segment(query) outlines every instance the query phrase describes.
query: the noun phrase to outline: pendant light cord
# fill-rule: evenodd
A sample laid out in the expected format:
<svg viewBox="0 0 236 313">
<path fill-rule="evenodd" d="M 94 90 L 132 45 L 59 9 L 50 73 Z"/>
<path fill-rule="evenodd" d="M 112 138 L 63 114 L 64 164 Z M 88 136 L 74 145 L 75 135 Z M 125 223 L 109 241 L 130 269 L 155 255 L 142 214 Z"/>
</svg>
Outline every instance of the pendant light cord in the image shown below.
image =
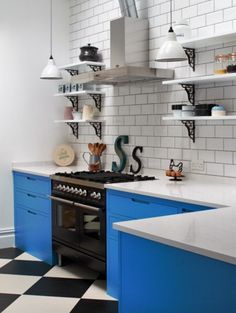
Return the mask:
<svg viewBox="0 0 236 313">
<path fill-rule="evenodd" d="M 53 25 L 52 17 L 53 19 L 52 15 L 53 5 L 52 0 L 50 0 L 50 59 L 53 59 L 52 54 L 52 23 Z"/>
<path fill-rule="evenodd" d="M 170 0 L 170 28 L 169 32 L 173 32 L 172 24 L 173 24 L 172 14 L 173 10 L 172 4 L 172 0 Z"/>
</svg>

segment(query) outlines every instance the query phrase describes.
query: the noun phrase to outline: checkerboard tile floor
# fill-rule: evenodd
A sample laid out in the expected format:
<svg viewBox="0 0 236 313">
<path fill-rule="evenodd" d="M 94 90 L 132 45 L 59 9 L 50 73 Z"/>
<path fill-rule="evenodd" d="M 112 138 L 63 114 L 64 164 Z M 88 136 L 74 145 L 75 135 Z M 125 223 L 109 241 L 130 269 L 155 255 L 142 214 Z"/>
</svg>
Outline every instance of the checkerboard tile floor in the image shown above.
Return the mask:
<svg viewBox="0 0 236 313">
<path fill-rule="evenodd" d="M 86 268 L 82 268 L 77 264 L 71 264 L 63 267 L 51 266 L 42 262 L 34 257 L 15 248 L 0 249 L 0 312 L 9 313 L 81 313 L 118 313 L 118 305 L 117 301 L 106 294 L 106 282 L 101 275 Z"/>
</svg>

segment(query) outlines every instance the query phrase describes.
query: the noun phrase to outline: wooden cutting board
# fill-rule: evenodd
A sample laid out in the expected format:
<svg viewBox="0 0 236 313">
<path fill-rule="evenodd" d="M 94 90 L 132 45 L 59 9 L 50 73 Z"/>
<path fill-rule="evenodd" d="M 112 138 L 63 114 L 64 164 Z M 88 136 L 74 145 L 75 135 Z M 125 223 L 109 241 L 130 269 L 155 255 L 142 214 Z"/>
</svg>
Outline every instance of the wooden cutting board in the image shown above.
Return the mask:
<svg viewBox="0 0 236 313">
<path fill-rule="evenodd" d="M 59 166 L 67 166 L 71 165 L 74 161 L 75 157 L 75 153 L 72 147 L 68 145 L 64 144 L 63 144 L 56 147 L 53 153 L 53 159 L 55 163 Z"/>
</svg>

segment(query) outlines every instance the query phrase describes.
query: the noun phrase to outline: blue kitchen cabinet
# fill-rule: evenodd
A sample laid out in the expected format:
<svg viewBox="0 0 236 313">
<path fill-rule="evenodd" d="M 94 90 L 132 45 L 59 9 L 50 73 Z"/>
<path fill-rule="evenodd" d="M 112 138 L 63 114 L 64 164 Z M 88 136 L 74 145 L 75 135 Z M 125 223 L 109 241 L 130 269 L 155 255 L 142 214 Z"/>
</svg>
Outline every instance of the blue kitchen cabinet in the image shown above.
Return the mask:
<svg viewBox="0 0 236 313">
<path fill-rule="evenodd" d="M 146 196 L 142 195 L 123 192 L 108 189 L 107 194 L 107 290 L 108 294 L 116 298 L 118 298 L 120 282 L 119 265 L 118 242 L 118 232 L 113 227 L 113 223 L 130 220 L 148 218 L 183 213 L 188 213 L 203 210 L 214 209 L 209 207 L 169 200 Z"/>
<path fill-rule="evenodd" d="M 141 313 L 197 313 L 201 312 L 214 313 L 236 313 L 236 266 L 228 263 L 159 243 L 122 232 L 119 232 L 119 238 L 120 278 L 119 313 L 132 313 L 136 312 Z"/>
<path fill-rule="evenodd" d="M 50 264 L 54 264 L 55 258 L 52 249 L 52 231 L 51 208 L 51 202 L 48 196 L 51 194 L 51 182 L 49 178 L 40 176 L 14 172 L 14 207 L 15 229 L 15 246 Z"/>
</svg>

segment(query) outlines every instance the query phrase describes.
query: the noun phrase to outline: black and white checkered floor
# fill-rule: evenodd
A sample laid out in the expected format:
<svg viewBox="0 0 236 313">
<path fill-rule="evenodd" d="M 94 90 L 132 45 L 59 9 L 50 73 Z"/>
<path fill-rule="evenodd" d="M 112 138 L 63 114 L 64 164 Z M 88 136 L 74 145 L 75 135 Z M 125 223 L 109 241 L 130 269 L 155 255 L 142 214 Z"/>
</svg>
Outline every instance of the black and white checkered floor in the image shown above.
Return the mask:
<svg viewBox="0 0 236 313">
<path fill-rule="evenodd" d="M 106 294 L 105 289 L 106 281 L 97 273 L 87 269 L 79 267 L 76 263 L 61 267 L 55 266 L 50 266 L 27 254 L 18 249 L 12 248 L 0 249 L 0 312 L 9 313 L 81 313 L 118 313 L 118 303 Z"/>
</svg>

